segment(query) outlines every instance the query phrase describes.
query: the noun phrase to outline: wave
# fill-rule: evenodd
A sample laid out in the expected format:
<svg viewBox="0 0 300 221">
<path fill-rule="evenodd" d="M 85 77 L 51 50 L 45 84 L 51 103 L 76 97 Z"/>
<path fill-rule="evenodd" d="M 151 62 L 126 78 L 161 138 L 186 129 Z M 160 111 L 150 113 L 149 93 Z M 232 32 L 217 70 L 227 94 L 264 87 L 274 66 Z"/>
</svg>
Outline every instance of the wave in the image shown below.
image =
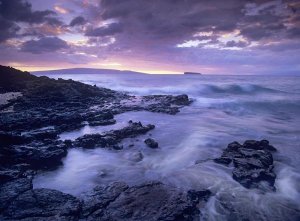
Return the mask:
<svg viewBox="0 0 300 221">
<path fill-rule="evenodd" d="M 231 94 L 235 94 L 248 95 L 262 93 L 285 93 L 285 92 L 269 88 L 254 84 L 241 84 L 243 85 L 237 84 L 217 85 L 212 85 L 208 84 L 206 85 L 202 85 L 199 92 L 205 94 L 215 94 L 213 93 L 220 94 L 224 94 L 222 93 Z"/>
</svg>

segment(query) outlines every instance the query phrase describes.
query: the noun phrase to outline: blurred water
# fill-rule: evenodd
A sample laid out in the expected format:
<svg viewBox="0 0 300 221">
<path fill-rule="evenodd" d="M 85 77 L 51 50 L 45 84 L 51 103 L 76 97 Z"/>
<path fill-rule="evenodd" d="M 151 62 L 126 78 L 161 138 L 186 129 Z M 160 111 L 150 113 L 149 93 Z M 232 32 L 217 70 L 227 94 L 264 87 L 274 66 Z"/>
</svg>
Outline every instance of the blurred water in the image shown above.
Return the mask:
<svg viewBox="0 0 300 221">
<path fill-rule="evenodd" d="M 91 189 L 98 184 L 105 184 L 115 181 L 124 181 L 132 185 L 149 180 L 160 180 L 183 189 L 198 188 L 210 188 L 214 195 L 207 204 L 205 211 L 200 218 L 204 220 L 236 220 L 231 214 L 227 214 L 225 205 L 230 205 L 250 220 L 294 220 L 300 213 L 300 164 L 299 160 L 300 152 L 300 77 L 258 76 L 200 76 L 166 75 L 105 75 L 87 74 L 85 75 L 51 75 L 51 77 L 79 80 L 83 82 L 126 92 L 137 95 L 160 94 L 188 94 L 194 101 L 190 106 L 182 108 L 179 114 L 172 116 L 165 114 L 142 112 L 130 112 L 122 114 L 116 116 L 117 124 L 103 127 L 92 127 L 86 126 L 79 130 L 62 134 L 60 139 L 73 139 L 87 133 L 95 133 L 125 127 L 129 120 L 140 121 L 144 124 L 150 123 L 156 125 L 155 129 L 147 134 L 136 138 L 127 139 L 123 142 L 124 150 L 116 151 L 98 148 L 93 150 L 71 149 L 64 161 L 64 165 L 58 170 L 38 175 L 34 181 L 34 186 L 52 188 L 79 196 L 84 192 Z M 276 184 L 277 192 L 264 194 L 256 190 L 247 190 L 231 178 L 231 168 L 216 164 L 211 159 L 220 156 L 223 148 L 233 141 L 242 142 L 247 139 L 268 139 L 279 151 L 274 156 L 275 160 Z M 143 140 L 148 137 L 152 137 L 159 142 L 159 149 L 151 149 L 145 146 Z"/>
</svg>

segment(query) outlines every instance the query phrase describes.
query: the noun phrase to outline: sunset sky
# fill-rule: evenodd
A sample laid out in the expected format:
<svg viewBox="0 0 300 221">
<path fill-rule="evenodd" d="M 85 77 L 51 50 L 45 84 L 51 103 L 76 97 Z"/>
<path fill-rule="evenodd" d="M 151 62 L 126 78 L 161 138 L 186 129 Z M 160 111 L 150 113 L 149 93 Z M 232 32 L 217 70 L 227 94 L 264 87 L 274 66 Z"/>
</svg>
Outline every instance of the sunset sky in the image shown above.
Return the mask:
<svg viewBox="0 0 300 221">
<path fill-rule="evenodd" d="M 243 0 L 94 0 L 0 0 L 0 64 L 12 66 L 19 69 L 30 71 L 82 67 L 89 68 L 102 68 L 139 71 L 150 73 L 181 73 L 185 71 L 193 71 L 208 74 L 300 74 L 300 0 L 285 0 L 279 1 L 259 0 L 255 1 Z"/>
</svg>

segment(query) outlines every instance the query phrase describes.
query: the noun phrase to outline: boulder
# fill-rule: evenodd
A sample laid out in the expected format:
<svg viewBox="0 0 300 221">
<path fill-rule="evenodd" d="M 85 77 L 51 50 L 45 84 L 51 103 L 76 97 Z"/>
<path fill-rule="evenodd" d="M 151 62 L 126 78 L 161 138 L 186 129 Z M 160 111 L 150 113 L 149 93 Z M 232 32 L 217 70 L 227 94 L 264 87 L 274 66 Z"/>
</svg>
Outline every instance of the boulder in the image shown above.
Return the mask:
<svg viewBox="0 0 300 221">
<path fill-rule="evenodd" d="M 146 138 L 148 139 L 144 140 L 144 142 L 148 147 L 153 148 L 158 148 L 158 144 L 155 140 L 151 138 Z"/>
<path fill-rule="evenodd" d="M 213 160 L 217 163 L 223 164 L 227 165 L 233 162 L 234 168 L 232 172 L 233 179 L 240 183 L 242 185 L 247 188 L 258 188 L 264 190 L 271 190 L 275 191 L 274 183 L 275 184 L 276 175 L 273 171 L 273 157 L 270 151 L 277 151 L 273 146 L 271 146 L 267 140 L 256 141 L 254 140 L 246 140 L 243 145 L 242 145 L 237 142 L 230 143 L 224 151 L 221 157 Z"/>
</svg>

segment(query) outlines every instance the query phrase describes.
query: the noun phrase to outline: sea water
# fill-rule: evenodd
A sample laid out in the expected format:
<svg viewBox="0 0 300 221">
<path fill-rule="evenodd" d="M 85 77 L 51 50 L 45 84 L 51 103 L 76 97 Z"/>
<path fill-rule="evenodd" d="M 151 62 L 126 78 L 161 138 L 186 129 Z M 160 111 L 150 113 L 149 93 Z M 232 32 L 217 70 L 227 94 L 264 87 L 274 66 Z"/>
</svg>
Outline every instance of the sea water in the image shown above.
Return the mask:
<svg viewBox="0 0 300 221">
<path fill-rule="evenodd" d="M 155 129 L 142 136 L 125 139 L 122 143 L 125 149 L 118 151 L 99 148 L 90 150 L 76 149 L 70 149 L 67 156 L 63 161 L 63 165 L 57 170 L 40 174 L 34 179 L 34 188 L 42 187 L 55 189 L 78 196 L 100 184 L 106 184 L 116 181 L 123 181 L 131 185 L 139 184 L 149 180 L 158 180 L 185 190 L 206 188 L 210 189 L 213 193 L 201 215 L 200 220 L 233 220 L 237 219 L 225 208 L 233 208 L 239 216 L 253 220 L 291 220 L 300 215 L 300 77 L 276 76 L 223 76 L 154 75 L 146 75 L 140 74 L 124 75 L 120 74 L 110 75 L 87 74 L 49 75 L 49 77 L 71 79 L 98 86 L 126 92 L 133 95 L 166 94 L 186 94 L 194 101 L 191 105 L 181 109 L 177 115 L 171 115 L 141 111 L 124 113 L 115 116 L 117 123 L 113 125 L 92 127 L 86 126 L 78 130 L 61 134 L 60 139 L 74 139 L 87 133 L 98 133 L 126 126 L 129 120 L 140 121 L 144 124 L 155 124 Z M 243 142 L 248 139 L 266 139 L 279 150 L 273 154 L 274 158 L 275 172 L 277 176 L 275 184 L 277 192 L 263 193 L 254 189 L 246 189 L 232 179 L 231 168 L 215 163 L 211 160 L 220 156 L 227 144 L 233 141 Z M 147 148 L 143 141 L 149 137 L 153 138 L 160 144 L 158 149 Z"/>
</svg>

